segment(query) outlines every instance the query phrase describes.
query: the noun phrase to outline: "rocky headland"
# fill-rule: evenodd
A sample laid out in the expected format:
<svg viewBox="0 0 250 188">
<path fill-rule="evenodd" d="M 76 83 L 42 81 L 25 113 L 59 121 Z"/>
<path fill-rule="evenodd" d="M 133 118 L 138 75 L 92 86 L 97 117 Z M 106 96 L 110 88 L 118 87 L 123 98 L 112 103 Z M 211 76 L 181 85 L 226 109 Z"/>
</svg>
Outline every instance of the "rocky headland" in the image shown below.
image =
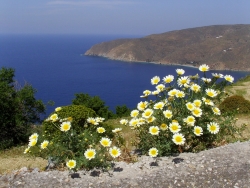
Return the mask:
<svg viewBox="0 0 250 188">
<path fill-rule="evenodd" d="M 147 62 L 170 65 L 181 65 L 197 67 L 202 64 L 208 64 L 212 70 L 233 70 L 250 71 L 250 25 L 237 24 L 239 25 L 217 25 L 186 29 L 168 32 L 160 34 L 153 34 L 142 38 L 130 39 L 119 39 L 94 45 L 89 50 L 85 52 L 85 55 L 106 57 L 110 59 L 119 60 L 130 62 Z"/>
</svg>

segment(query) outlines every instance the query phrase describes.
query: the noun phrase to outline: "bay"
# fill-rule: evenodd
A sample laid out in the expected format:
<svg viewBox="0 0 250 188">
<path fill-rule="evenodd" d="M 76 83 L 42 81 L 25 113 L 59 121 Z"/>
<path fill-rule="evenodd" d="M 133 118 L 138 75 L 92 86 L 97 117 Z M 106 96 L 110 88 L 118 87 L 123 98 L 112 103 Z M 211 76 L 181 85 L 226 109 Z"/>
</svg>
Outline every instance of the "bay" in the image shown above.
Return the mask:
<svg viewBox="0 0 250 188">
<path fill-rule="evenodd" d="M 10 67 L 15 69 L 16 76 L 15 79 L 22 85 L 26 82 L 30 83 L 37 91 L 36 98 L 41 100 L 45 103 L 51 100 L 55 102 L 55 106 L 52 107 L 48 106 L 46 111 L 48 116 L 56 107 L 61 106 L 70 105 L 76 93 L 87 93 L 93 96 L 98 95 L 113 112 L 116 106 L 126 104 L 130 109 L 135 108 L 137 103 L 143 100 L 139 97 L 145 89 L 154 90 L 154 86 L 151 85 L 150 80 L 153 76 L 158 76 L 163 77 L 170 74 L 175 75 L 176 68 L 181 68 L 186 71 L 185 75 L 193 75 L 199 72 L 197 68 L 177 66 L 169 66 L 150 63 L 129 62 L 125 62 L 96 57 L 82 55 L 94 44 L 119 38 L 134 38 L 139 36 L 121 36 L 117 35 L 109 36 L 105 35 L 101 36 L 89 35 L 0 35 L 0 67 Z M 212 71 L 207 74 L 211 77 L 211 72 L 234 75 L 235 81 L 249 74 L 249 72 L 233 71 Z"/>
</svg>

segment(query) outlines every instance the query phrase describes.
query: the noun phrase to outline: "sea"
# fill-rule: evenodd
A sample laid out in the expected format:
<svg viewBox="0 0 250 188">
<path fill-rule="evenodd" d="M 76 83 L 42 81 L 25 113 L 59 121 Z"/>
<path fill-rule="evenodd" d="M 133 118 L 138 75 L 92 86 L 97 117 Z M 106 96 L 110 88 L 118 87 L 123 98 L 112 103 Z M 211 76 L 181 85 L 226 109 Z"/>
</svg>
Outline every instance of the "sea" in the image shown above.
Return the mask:
<svg viewBox="0 0 250 188">
<path fill-rule="evenodd" d="M 0 67 L 15 68 L 15 78 L 21 86 L 28 82 L 37 90 L 36 99 L 41 99 L 46 105 L 46 116 L 53 112 L 56 107 L 70 105 L 75 97 L 75 93 L 87 93 L 92 96 L 99 96 L 111 110 L 115 112 L 116 105 L 126 105 L 131 109 L 136 108 L 137 103 L 143 100 L 140 96 L 145 89 L 154 90 L 156 86 L 152 86 L 150 81 L 152 77 L 159 76 L 162 78 L 170 74 L 175 75 L 175 70 L 181 68 L 185 70 L 185 75 L 194 75 L 199 72 L 197 68 L 187 67 L 172 65 L 163 65 L 151 63 L 131 62 L 118 61 L 100 57 L 90 56 L 84 56 L 84 54 L 89 48 L 95 44 L 120 38 L 136 38 L 141 36 L 109 35 L 16 35 L 2 34 L 0 37 Z M 212 72 L 232 75 L 236 81 L 250 73 L 241 71 L 211 71 L 206 74 L 210 77 Z M 55 101 L 53 106 L 48 105 L 48 101 Z"/>
</svg>

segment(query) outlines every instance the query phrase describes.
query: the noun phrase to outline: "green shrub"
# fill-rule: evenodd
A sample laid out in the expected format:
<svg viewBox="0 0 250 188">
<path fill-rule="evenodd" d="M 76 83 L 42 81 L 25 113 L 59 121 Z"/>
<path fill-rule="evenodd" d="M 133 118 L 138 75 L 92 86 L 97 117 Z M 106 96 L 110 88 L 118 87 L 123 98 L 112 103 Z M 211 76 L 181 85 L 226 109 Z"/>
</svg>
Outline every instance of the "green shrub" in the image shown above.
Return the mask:
<svg viewBox="0 0 250 188">
<path fill-rule="evenodd" d="M 75 105 L 83 105 L 94 110 L 97 115 L 106 119 L 109 119 L 114 117 L 115 116 L 112 111 L 108 110 L 109 107 L 107 106 L 105 106 L 105 102 L 102 100 L 101 100 L 99 96 L 93 96 L 93 97 L 88 94 L 80 93 L 79 94 L 75 94 L 75 99 L 72 100 L 72 104 Z"/>
<path fill-rule="evenodd" d="M 238 95 L 234 95 L 226 98 L 219 106 L 222 112 L 231 112 L 237 110 L 238 110 L 239 113 L 249 113 L 250 111 L 250 101 L 247 100 L 243 97 Z"/>
<path fill-rule="evenodd" d="M 97 116 L 95 112 L 91 109 L 86 107 L 83 105 L 68 105 L 70 106 L 66 106 L 57 108 L 58 109 L 62 108 L 61 109 L 52 113 L 50 116 L 56 113 L 59 119 L 63 119 L 71 117 L 74 121 L 72 123 L 72 128 L 78 133 L 79 133 L 85 129 L 84 126 L 88 117 L 93 117 Z M 62 133 L 54 124 L 54 122 L 45 120 L 42 124 L 43 134 L 45 135 L 45 139 L 47 139 L 51 140 L 61 135 Z"/>
<path fill-rule="evenodd" d="M 28 136 L 31 130 L 32 124 L 39 122 L 41 113 L 44 113 L 45 107 L 41 100 L 36 100 L 35 97 L 36 90 L 30 85 L 26 84 L 22 87 L 16 82 L 14 80 L 15 71 L 11 68 L 6 68 L 2 67 L 0 71 L 0 129 L 1 127 L 0 136 L 0 149 L 3 149 L 18 145 L 27 142 Z"/>
<path fill-rule="evenodd" d="M 121 105 L 123 106 L 116 106 L 116 116 L 119 117 L 125 117 L 129 116 L 131 111 L 126 105 Z"/>
<path fill-rule="evenodd" d="M 128 124 L 135 132 L 138 142 L 134 144 L 141 150 L 143 154 L 147 154 L 153 157 L 160 156 L 167 156 L 176 153 L 187 151 L 196 152 L 208 148 L 213 147 L 219 142 L 225 138 L 226 134 L 233 134 L 237 131 L 234 125 L 235 121 L 234 114 L 222 114 L 218 106 L 223 94 L 223 90 L 225 86 L 233 82 L 234 78 L 229 75 L 213 74 L 212 78 L 207 77 L 206 72 L 210 68 L 206 65 L 201 65 L 199 70 L 203 72 L 203 77 L 200 79 L 198 75 L 192 76 L 184 76 L 185 72 L 183 69 L 176 69 L 176 75 L 169 75 L 161 79 L 157 75 L 151 79 L 151 84 L 154 85 L 153 90 L 145 90 L 142 97 L 146 100 L 138 103 L 137 108 L 131 112 L 131 120 L 124 119 L 119 122 L 124 125 Z"/>
<path fill-rule="evenodd" d="M 49 118 L 44 121 L 43 126 L 43 134 L 39 136 L 36 132 L 30 136 L 28 148 L 26 148 L 25 153 L 28 153 L 48 159 L 54 163 L 57 166 L 63 165 L 75 171 L 83 168 L 88 170 L 96 167 L 103 168 L 111 167 L 111 157 L 117 158 L 120 154 L 120 149 L 112 146 L 116 145 L 120 148 L 122 139 L 119 134 L 120 129 L 111 130 L 113 128 L 104 122 L 104 118 L 98 117 L 93 117 L 96 115 L 94 111 L 82 105 L 70 105 L 72 106 L 67 106 L 56 108 L 55 112 L 50 115 Z M 110 152 L 114 150 L 114 154 Z M 116 141 L 113 139 L 116 138 Z"/>
</svg>

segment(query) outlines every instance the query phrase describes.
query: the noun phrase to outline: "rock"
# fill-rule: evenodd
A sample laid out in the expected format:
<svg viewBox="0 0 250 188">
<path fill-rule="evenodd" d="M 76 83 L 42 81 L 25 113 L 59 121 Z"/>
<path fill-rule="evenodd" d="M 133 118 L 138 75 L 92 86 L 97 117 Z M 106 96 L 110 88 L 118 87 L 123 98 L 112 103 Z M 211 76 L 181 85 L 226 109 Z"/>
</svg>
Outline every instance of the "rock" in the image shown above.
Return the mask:
<svg viewBox="0 0 250 188">
<path fill-rule="evenodd" d="M 118 187 L 122 188 L 129 187 L 200 187 L 248 187 L 250 183 L 249 181 L 250 167 L 249 159 L 250 153 L 250 141 L 246 142 L 230 144 L 223 147 L 211 149 L 194 154 L 195 153 L 182 153 L 176 157 L 163 157 L 156 160 L 146 156 L 142 156 L 138 158 L 138 162 L 128 164 L 124 162 L 119 162 L 115 163 L 114 169 L 108 173 L 98 172 L 98 170 L 94 170 L 87 173 L 84 171 L 78 171 L 74 177 L 70 176 L 68 171 L 59 171 L 53 170 L 40 172 L 38 168 L 30 171 L 25 167 L 13 173 L 0 176 L 0 187 L 53 187 L 86 187 L 99 188 Z M 176 165 L 172 160 L 177 158 L 181 160 Z M 158 166 L 149 166 L 153 162 L 157 162 Z M 93 172 L 98 175 L 92 176 Z"/>
</svg>

